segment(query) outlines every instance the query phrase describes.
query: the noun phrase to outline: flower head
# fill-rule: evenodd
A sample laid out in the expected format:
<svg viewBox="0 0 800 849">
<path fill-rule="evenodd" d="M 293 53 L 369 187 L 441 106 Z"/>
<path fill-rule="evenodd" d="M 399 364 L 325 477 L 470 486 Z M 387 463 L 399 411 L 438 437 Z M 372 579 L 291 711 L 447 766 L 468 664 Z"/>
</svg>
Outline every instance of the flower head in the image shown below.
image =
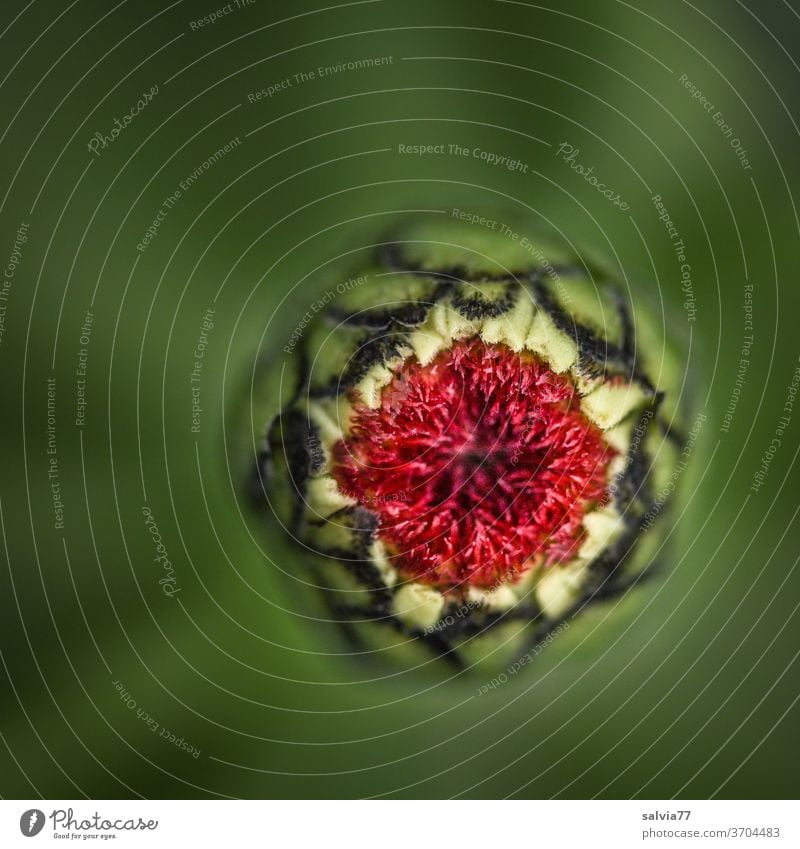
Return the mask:
<svg viewBox="0 0 800 849">
<path fill-rule="evenodd" d="M 498 623 L 521 622 L 536 640 L 590 600 L 621 592 L 646 565 L 635 550 L 654 491 L 675 452 L 661 411 L 674 403 L 674 368 L 656 322 L 637 304 L 636 319 L 607 270 L 584 262 L 565 249 L 540 239 L 495 239 L 461 221 L 414 225 L 379 248 L 374 265 L 343 286 L 304 335 L 301 352 L 289 354 L 301 368 L 296 396 L 268 425 L 257 497 L 266 499 L 286 528 L 319 557 L 319 573 L 337 611 L 414 635 L 451 659 Z M 659 387 L 650 377 L 659 354 Z"/>
</svg>

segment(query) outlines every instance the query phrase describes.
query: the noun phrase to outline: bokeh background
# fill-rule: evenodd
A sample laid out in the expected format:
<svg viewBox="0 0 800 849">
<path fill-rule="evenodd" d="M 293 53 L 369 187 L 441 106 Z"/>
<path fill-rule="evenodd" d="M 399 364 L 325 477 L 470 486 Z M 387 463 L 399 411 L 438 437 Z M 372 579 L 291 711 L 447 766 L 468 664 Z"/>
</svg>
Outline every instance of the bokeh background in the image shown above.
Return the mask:
<svg viewBox="0 0 800 849">
<path fill-rule="evenodd" d="M 4 3 L 0 206 L 2 423 L 0 618 L 0 792 L 7 797 L 771 797 L 794 797 L 798 792 L 797 462 L 800 404 L 785 408 L 798 363 L 798 114 L 800 18 L 796 2 L 552 2 L 385 0 L 343 3 L 100 2 Z M 505 686 L 478 696 L 483 681 L 430 664 L 411 671 L 353 657 L 310 582 L 301 554 L 240 498 L 256 421 L 276 399 L 252 394 L 263 366 L 283 367 L 281 348 L 312 300 L 346 275 L 363 250 L 408 217 L 499 207 L 556 228 L 583 248 L 609 256 L 639 299 L 664 316 L 685 357 L 687 417 L 707 416 L 670 519 L 660 578 L 620 601 L 596 608 Z M 689 309 L 672 240 L 652 199 L 659 194 L 685 244 L 693 300 Z M 564 144 L 629 206 L 614 206 L 558 152 Z M 449 144 L 488 151 L 525 163 L 524 173 L 449 152 Z M 749 366 L 740 367 L 748 302 L 753 316 Z M 401 154 L 399 145 L 444 144 L 447 154 Z M 153 522 L 172 568 L 155 560 Z"/>
</svg>

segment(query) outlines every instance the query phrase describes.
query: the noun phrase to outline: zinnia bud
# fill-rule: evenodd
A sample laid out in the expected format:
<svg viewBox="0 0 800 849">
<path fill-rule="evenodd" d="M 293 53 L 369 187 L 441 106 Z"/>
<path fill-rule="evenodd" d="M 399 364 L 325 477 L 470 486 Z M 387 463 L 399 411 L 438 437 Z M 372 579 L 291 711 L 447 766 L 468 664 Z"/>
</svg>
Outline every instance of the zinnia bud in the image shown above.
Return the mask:
<svg viewBox="0 0 800 849">
<path fill-rule="evenodd" d="M 300 357 L 304 368 L 294 400 L 266 425 L 257 492 L 312 557 L 338 617 L 351 624 L 348 631 L 370 649 L 414 642 L 455 663 L 471 663 L 502 646 L 520 652 L 599 599 L 617 596 L 637 580 L 652 555 L 641 546 L 656 493 L 669 478 L 675 458 L 673 429 L 679 370 L 657 323 L 639 302 L 634 309 L 606 269 L 538 237 L 513 238 L 467 223 L 451 219 L 412 226 L 378 247 L 373 263 L 322 309 L 291 356 Z"/>
</svg>

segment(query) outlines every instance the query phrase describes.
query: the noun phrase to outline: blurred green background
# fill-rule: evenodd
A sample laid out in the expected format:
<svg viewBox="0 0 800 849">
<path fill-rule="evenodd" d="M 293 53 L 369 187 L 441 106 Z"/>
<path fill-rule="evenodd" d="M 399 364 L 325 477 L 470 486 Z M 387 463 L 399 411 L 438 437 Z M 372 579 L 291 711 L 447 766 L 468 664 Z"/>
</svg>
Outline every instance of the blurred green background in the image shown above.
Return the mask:
<svg viewBox="0 0 800 849">
<path fill-rule="evenodd" d="M 798 360 L 798 52 L 800 19 L 792 4 L 612 2 L 436 2 L 377 0 L 341 4 L 232 2 L 214 22 L 196 23 L 221 8 L 202 2 L 45 2 L 4 5 L 0 217 L 4 471 L 0 485 L 3 536 L 0 791 L 5 797 L 552 797 L 794 797 L 798 791 L 797 458 L 800 404 L 790 414 L 760 488 L 750 488 L 775 437 Z M 683 347 L 692 410 L 708 416 L 682 482 L 661 577 L 617 603 L 597 607 L 505 686 L 479 696 L 480 680 L 431 665 L 410 671 L 353 658 L 303 567 L 303 556 L 241 500 L 251 418 L 272 400 L 249 397 L 255 367 L 284 365 L 281 347 L 309 305 L 398 220 L 501 205 L 611 258 L 641 303 L 664 315 Z M 696 313 L 688 312 L 672 241 L 652 196 L 660 195 L 685 245 Z M 564 143 L 630 206 L 615 207 L 557 153 Z M 739 376 L 747 285 L 752 285 L 753 335 L 749 367 Z M 399 153 L 399 145 L 464 146 L 469 155 Z M 473 157 L 475 148 L 522 161 L 524 174 Z M 142 508 L 150 510 L 173 570 L 162 568 Z"/>
</svg>

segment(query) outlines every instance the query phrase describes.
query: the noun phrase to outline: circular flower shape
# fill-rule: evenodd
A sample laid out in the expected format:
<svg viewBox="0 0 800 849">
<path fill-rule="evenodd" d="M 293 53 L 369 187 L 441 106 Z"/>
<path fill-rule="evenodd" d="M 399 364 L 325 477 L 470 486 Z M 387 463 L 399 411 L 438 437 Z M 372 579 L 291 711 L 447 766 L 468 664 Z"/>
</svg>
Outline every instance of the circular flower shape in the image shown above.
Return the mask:
<svg viewBox="0 0 800 849">
<path fill-rule="evenodd" d="M 302 321 L 286 340 L 286 360 L 276 372 L 297 376 L 292 398 L 266 425 L 255 496 L 302 545 L 337 616 L 353 623 L 345 632 L 363 649 L 392 647 L 387 626 L 403 635 L 401 652 L 418 643 L 454 663 L 474 663 L 499 642 L 518 652 L 543 643 L 565 621 L 601 600 L 615 597 L 640 580 L 654 553 L 641 536 L 665 515 L 661 493 L 671 491 L 680 442 L 675 433 L 681 366 L 658 322 L 639 301 L 634 309 L 611 271 L 537 235 L 514 240 L 455 218 L 414 224 L 378 246 L 371 264 L 345 279 L 328 281 L 326 295 L 314 303 L 315 322 Z M 528 232 L 521 221 L 508 232 Z"/>
<path fill-rule="evenodd" d="M 351 435 L 335 444 L 333 476 L 343 492 L 379 516 L 376 531 L 403 577 L 446 589 L 469 586 L 485 589 L 518 577 L 540 559 L 550 564 L 574 558 L 581 538 L 583 515 L 606 494 L 607 466 L 616 452 L 605 443 L 601 430 L 581 413 L 574 384 L 553 372 L 533 353 L 515 352 L 503 345 L 488 345 L 476 338 L 459 341 L 424 367 L 414 359 L 407 361 L 381 393 L 380 405 L 373 410 L 355 398 Z"/>
</svg>

